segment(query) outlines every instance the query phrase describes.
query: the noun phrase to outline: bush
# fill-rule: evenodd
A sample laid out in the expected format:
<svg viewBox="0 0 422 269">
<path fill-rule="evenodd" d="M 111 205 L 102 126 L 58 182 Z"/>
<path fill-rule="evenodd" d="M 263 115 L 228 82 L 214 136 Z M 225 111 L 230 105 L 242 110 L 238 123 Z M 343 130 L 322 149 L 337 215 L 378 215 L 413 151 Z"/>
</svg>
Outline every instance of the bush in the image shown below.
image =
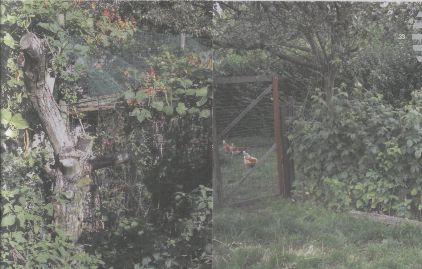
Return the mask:
<svg viewBox="0 0 422 269">
<path fill-rule="evenodd" d="M 422 209 L 422 157 L 422 91 L 413 91 L 411 103 L 400 109 L 396 109 L 385 103 L 381 95 L 366 91 L 359 84 L 349 94 L 342 87 L 333 98 L 334 109 L 330 112 L 320 93 L 314 96 L 310 109 L 313 113 L 313 119 L 308 120 L 298 119 L 294 121 L 294 132 L 290 137 L 293 142 L 294 154 L 299 176 L 296 183 L 297 187 L 301 187 L 300 191 L 307 192 L 333 208 L 341 208 L 352 207 L 363 210 L 380 212 L 402 216 L 420 216 Z"/>
<path fill-rule="evenodd" d="M 35 161 L 43 158 L 35 153 L 27 157 L 4 153 L 1 159 L 2 174 L 1 225 L 1 257 L 0 268 L 7 268 L 56 268 L 60 267 L 69 268 L 97 268 L 102 262 L 97 256 L 86 253 L 82 248 L 71 241 L 59 230 L 55 229 L 52 221 L 53 207 L 51 203 L 47 201 L 45 193 L 49 190 L 49 184 L 41 179 L 42 172 L 39 163 Z"/>
<path fill-rule="evenodd" d="M 212 198 L 210 186 L 211 179 L 210 144 L 209 139 L 210 129 L 209 125 L 208 79 L 211 71 L 203 65 L 199 56 L 194 54 L 176 56 L 173 52 L 165 51 L 150 59 L 151 67 L 148 72 L 133 72 L 129 75 L 137 79 L 137 83 L 131 84 L 124 95 L 128 104 L 119 116 L 115 111 L 106 115 L 97 138 L 96 149 L 106 152 L 111 150 L 104 147 L 102 141 L 113 141 L 113 149 L 124 152 L 129 152 L 133 157 L 130 163 L 119 167 L 95 172 L 98 179 L 98 191 L 102 201 L 100 212 L 103 221 L 103 228 L 90 234 L 84 242 L 91 244 L 90 251 L 102 253 L 105 263 L 116 268 L 210 268 L 211 222 Z"/>
</svg>

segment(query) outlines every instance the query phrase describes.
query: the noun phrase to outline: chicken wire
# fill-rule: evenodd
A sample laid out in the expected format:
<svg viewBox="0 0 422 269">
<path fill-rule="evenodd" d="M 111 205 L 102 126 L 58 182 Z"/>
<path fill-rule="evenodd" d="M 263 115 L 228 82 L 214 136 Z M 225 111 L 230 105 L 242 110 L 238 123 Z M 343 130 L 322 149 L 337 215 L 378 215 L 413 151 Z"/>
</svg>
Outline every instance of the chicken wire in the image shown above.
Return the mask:
<svg viewBox="0 0 422 269">
<path fill-rule="evenodd" d="M 238 152 L 229 152 L 224 149 L 223 142 L 219 146 L 220 167 L 222 176 L 223 188 L 223 200 L 224 204 L 232 204 L 257 198 L 278 194 L 277 167 L 276 154 L 274 150 L 270 151 L 274 144 L 274 131 L 273 102 L 271 93 L 268 93 L 232 128 L 223 136 L 220 140 L 236 148 Z M 223 85 L 218 87 L 215 92 L 214 99 L 214 104 L 217 132 L 219 134 L 264 90 L 269 87 L 268 83 L 253 83 L 234 85 Z M 246 167 L 244 157 L 241 151 L 243 149 L 258 160 L 257 166 L 252 168 Z"/>
</svg>

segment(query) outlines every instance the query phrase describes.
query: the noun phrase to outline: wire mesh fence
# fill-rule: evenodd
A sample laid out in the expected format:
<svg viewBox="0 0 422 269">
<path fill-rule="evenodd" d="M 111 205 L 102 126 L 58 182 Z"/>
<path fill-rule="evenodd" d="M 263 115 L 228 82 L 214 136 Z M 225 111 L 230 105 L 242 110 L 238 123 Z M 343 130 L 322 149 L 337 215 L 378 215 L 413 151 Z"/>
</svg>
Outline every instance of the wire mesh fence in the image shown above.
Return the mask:
<svg viewBox="0 0 422 269">
<path fill-rule="evenodd" d="M 220 135 L 219 153 L 221 174 L 223 187 L 223 204 L 234 204 L 257 198 L 278 194 L 277 163 L 274 142 L 274 127 L 273 102 L 269 82 L 253 83 L 234 85 L 221 85 L 216 89 L 214 97 L 214 105 L 217 131 Z M 239 114 L 244 117 L 237 121 Z M 264 96 L 257 102 L 257 97 Z M 228 130 L 228 126 L 233 128 Z"/>
</svg>

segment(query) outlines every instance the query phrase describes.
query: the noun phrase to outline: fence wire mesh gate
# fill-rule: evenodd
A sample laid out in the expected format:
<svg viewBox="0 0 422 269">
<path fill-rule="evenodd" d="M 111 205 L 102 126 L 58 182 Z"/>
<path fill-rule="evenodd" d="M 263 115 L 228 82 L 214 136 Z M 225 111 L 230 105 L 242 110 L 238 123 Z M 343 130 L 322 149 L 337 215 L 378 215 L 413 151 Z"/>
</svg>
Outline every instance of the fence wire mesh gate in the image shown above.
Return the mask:
<svg viewBox="0 0 422 269">
<path fill-rule="evenodd" d="M 278 163 L 281 159 L 282 152 L 276 150 L 281 149 L 276 146 L 276 135 L 281 136 L 281 127 L 275 116 L 276 107 L 280 109 L 279 102 L 274 102 L 274 86 L 278 90 L 278 85 L 274 85 L 274 78 L 268 77 L 258 77 L 238 77 L 214 79 L 215 86 L 213 102 L 213 106 L 215 121 L 213 128 L 216 129 L 217 142 L 218 158 L 217 164 L 219 168 L 222 193 L 219 198 L 220 202 L 226 204 L 234 204 L 258 198 L 276 195 L 280 193 L 280 181 L 285 173 L 284 168 L 282 176 L 278 170 Z M 280 133 L 274 132 L 279 128 Z"/>
</svg>

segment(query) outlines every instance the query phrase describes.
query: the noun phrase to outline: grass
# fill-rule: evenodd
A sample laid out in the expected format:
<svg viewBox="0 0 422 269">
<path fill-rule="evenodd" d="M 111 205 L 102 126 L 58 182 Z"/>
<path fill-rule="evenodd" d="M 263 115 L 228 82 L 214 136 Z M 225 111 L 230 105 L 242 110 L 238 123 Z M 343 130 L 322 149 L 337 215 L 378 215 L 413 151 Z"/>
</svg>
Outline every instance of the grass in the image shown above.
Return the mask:
<svg viewBox="0 0 422 269">
<path fill-rule="evenodd" d="M 411 226 L 394 227 L 353 218 L 346 213 L 332 212 L 309 202 L 301 203 L 288 201 L 273 197 L 231 208 L 227 206 L 232 203 L 277 193 L 275 154 L 272 154 L 266 163 L 252 174 L 244 183 L 233 189 L 224 188 L 226 207 L 214 209 L 213 226 L 214 247 L 213 264 L 214 269 L 265 269 L 292 268 L 303 269 L 317 268 L 336 269 L 422 269 L 422 229 Z M 222 175 L 226 186 L 240 179 L 245 172 L 240 155 L 232 157 L 222 153 Z M 259 158 L 271 145 L 272 141 L 254 138 L 230 141 L 239 146 L 251 146 L 251 154 Z"/>
<path fill-rule="evenodd" d="M 276 163 L 276 156 L 274 152 L 270 154 L 267 160 L 261 165 L 240 185 L 231 185 L 242 178 L 242 177 L 247 171 L 243 163 L 243 154 L 231 156 L 231 155 L 227 153 L 221 152 L 220 156 L 221 160 L 221 165 L 222 175 L 225 187 L 225 199 L 226 203 L 233 203 L 254 198 L 276 194 L 278 190 Z M 236 146 L 249 147 L 248 153 L 260 160 L 263 155 L 270 149 L 273 143 L 273 138 L 269 137 L 269 138 L 247 137 L 249 138 L 237 139 L 232 139 L 228 142 L 236 144 Z"/>
<path fill-rule="evenodd" d="M 335 213 L 308 203 L 296 203 L 276 198 L 272 198 L 245 207 L 216 209 L 214 213 L 213 227 L 214 233 L 214 269 L 240 269 L 253 268 L 257 269 L 294 268 L 302 269 L 313 268 L 339 268 L 350 269 L 354 268 L 381 269 L 388 268 L 422 269 L 422 229 L 411 226 L 404 226 L 394 227 L 362 220 L 355 219 L 345 213 Z"/>
</svg>

